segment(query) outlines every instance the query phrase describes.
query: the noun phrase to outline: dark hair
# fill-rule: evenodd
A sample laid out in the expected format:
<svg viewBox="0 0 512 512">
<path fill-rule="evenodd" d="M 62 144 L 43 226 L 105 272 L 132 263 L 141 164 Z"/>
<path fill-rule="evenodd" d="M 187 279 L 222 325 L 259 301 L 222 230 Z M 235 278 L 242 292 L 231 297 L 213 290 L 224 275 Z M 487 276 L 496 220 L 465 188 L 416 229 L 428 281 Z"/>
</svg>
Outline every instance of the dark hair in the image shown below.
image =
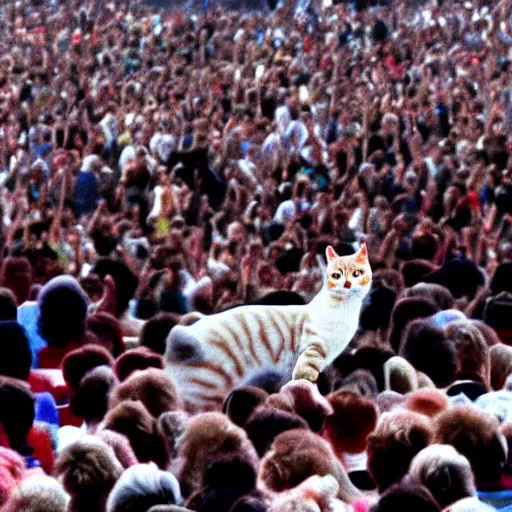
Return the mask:
<svg viewBox="0 0 512 512">
<path fill-rule="evenodd" d="M 498 420 L 493 416 L 469 406 L 455 406 L 442 413 L 436 418 L 435 431 L 435 442 L 452 445 L 457 451 L 468 459 L 471 465 L 477 485 L 484 482 L 496 481 L 500 479 L 502 465 L 506 460 L 505 449 L 500 440 L 500 433 Z"/>
<path fill-rule="evenodd" d="M 252 304 L 265 305 L 275 305 L 279 306 L 284 305 L 305 305 L 305 300 L 299 293 L 295 292 L 287 291 L 276 291 L 268 294 L 253 302 Z"/>
<path fill-rule="evenodd" d="M 387 329 L 390 323 L 392 311 L 397 297 L 395 292 L 385 285 L 373 288 L 364 302 L 361 310 L 360 319 L 360 327 L 365 330 L 375 331 L 379 329 Z"/>
<path fill-rule="evenodd" d="M 64 358 L 61 366 L 64 379 L 68 387 L 70 398 L 70 406 L 71 410 L 74 414 L 79 416 L 82 399 L 76 400 L 76 395 L 81 381 L 86 374 L 93 369 L 99 366 L 112 366 L 114 362 L 113 358 L 109 352 L 101 346 L 95 345 L 86 345 L 69 353 Z"/>
<path fill-rule="evenodd" d="M 97 345 L 89 344 L 72 351 L 67 354 L 62 363 L 62 371 L 64 379 L 69 387 L 76 389 L 85 374 L 96 367 L 105 365 L 109 366 L 113 366 L 114 360 L 111 354 L 104 348 Z"/>
<path fill-rule="evenodd" d="M 129 305 L 130 300 L 133 298 L 138 285 L 138 279 L 124 262 L 106 258 L 98 261 L 90 273 L 99 275 L 103 280 L 108 274 L 113 278 L 115 285 L 115 293 L 117 304 L 116 315 L 119 316 L 125 312 Z"/>
<path fill-rule="evenodd" d="M 489 380 L 490 372 L 490 361 L 489 348 L 483 336 L 478 328 L 468 320 L 461 320 L 449 323 L 444 330 L 448 339 L 454 347 L 457 355 L 457 359 L 458 367 L 456 376 L 458 380 L 468 379 L 482 382 L 488 387 L 490 384 Z"/>
<path fill-rule="evenodd" d="M 178 409 L 180 404 L 177 394 L 172 381 L 163 371 L 155 368 L 150 368 L 131 376 L 119 385 L 113 392 L 110 401 L 112 408 L 125 401 L 140 401 L 146 408 L 153 417 L 158 418 L 161 414 Z"/>
<path fill-rule="evenodd" d="M 397 301 L 392 312 L 391 323 L 391 328 L 389 334 L 389 342 L 394 351 L 398 354 L 403 332 L 409 323 L 413 320 L 419 318 L 425 318 L 437 313 L 440 309 L 434 302 L 422 297 L 417 297 L 413 298 L 404 298 Z"/>
<path fill-rule="evenodd" d="M 243 426 L 257 407 L 265 402 L 269 394 L 262 389 L 251 386 L 242 386 L 231 391 L 229 395 L 226 398 L 223 405 L 223 413 L 236 425 L 244 427 Z"/>
<path fill-rule="evenodd" d="M 161 468 L 165 468 L 169 461 L 169 454 L 163 440 L 156 433 L 156 421 L 143 405 L 139 402 L 126 401 L 121 403 L 116 407 L 109 411 L 104 421 L 104 428 L 108 429 L 121 434 L 127 437 L 137 458 L 141 463 L 154 462 Z"/>
<path fill-rule="evenodd" d="M 14 293 L 18 305 L 20 305 L 28 299 L 30 288 L 32 283 L 33 273 L 32 268 L 28 259 L 24 257 L 18 257 L 10 256 L 5 259 L 2 264 L 0 277 L 2 286 L 10 289 Z"/>
<path fill-rule="evenodd" d="M 422 281 L 423 277 L 424 277 L 435 270 L 435 265 L 430 262 L 423 259 L 413 259 L 404 263 L 401 268 L 401 272 L 403 277 L 405 286 L 409 288 L 413 286 Z"/>
<path fill-rule="evenodd" d="M 383 367 L 386 361 L 395 355 L 391 349 L 380 346 L 364 346 L 356 350 L 355 354 L 343 354 L 335 361 L 334 365 L 342 375 L 348 375 L 353 372 L 360 369 L 369 371 L 375 378 L 379 391 L 384 390 L 385 386 L 384 372 Z"/>
<path fill-rule="evenodd" d="M 149 319 L 145 324 L 140 335 L 140 345 L 148 348 L 157 354 L 164 355 L 166 348 L 166 341 L 170 331 L 179 321 L 179 317 L 172 313 L 160 313 Z"/>
<path fill-rule="evenodd" d="M 491 282 L 491 291 L 494 296 L 504 291 L 512 294 L 512 262 L 506 262 L 499 265 L 496 270 L 494 274 L 493 278 Z"/>
<path fill-rule="evenodd" d="M 252 462 L 243 454 L 234 453 L 221 456 L 211 464 L 205 473 L 204 478 L 205 487 L 191 496 L 187 502 L 187 506 L 194 510 L 200 510 L 204 511 L 209 510 L 230 510 L 232 505 L 242 496 L 254 490 L 256 485 L 256 472 Z"/>
<path fill-rule="evenodd" d="M 89 316 L 86 321 L 86 328 L 95 335 L 98 340 L 100 345 L 108 349 L 115 358 L 119 356 L 125 351 L 125 346 L 123 341 L 122 330 L 118 320 L 113 316 L 105 312 L 98 312 L 93 315 Z M 112 347 L 107 347 L 110 340 Z"/>
<path fill-rule="evenodd" d="M 412 242 L 412 258 L 423 259 L 429 261 L 433 259 L 436 255 L 438 248 L 438 243 L 437 238 L 433 235 L 429 233 L 425 233 L 424 235 L 418 236 L 413 237 Z"/>
<path fill-rule="evenodd" d="M 40 313 L 38 327 L 39 333 L 46 341 L 49 347 L 61 348 L 66 346 L 71 342 L 82 342 L 85 332 L 85 321 L 87 313 L 88 301 L 87 296 L 76 280 L 69 276 L 60 276 L 53 279 L 42 288 L 38 298 Z"/>
<path fill-rule="evenodd" d="M 302 418 L 296 414 L 269 407 L 260 407 L 251 415 L 244 427 L 260 458 L 265 454 L 276 437 L 283 432 L 294 429 L 310 430 L 308 423 Z"/>
<path fill-rule="evenodd" d="M 136 370 L 144 370 L 150 368 L 164 369 L 162 356 L 153 352 L 146 347 L 139 347 L 128 351 L 127 351 L 118 358 L 115 363 L 115 370 L 118 377 L 121 382 L 125 380 Z"/>
<path fill-rule="evenodd" d="M 389 489 L 387 492 L 382 495 L 379 501 L 371 510 L 371 512 L 392 512 L 403 511 L 426 512 L 439 512 L 441 509 L 426 487 L 419 485 L 413 485 L 397 484 Z"/>
<path fill-rule="evenodd" d="M 15 321 L 2 321 L 0 324 L 0 375 L 14 378 L 22 380 L 27 380 L 29 376 L 32 363 L 32 356 L 29 342 L 24 328 Z"/>
<path fill-rule="evenodd" d="M 108 366 L 98 366 L 85 374 L 78 386 L 74 400 L 74 406 L 73 410 L 76 415 L 83 417 L 86 422 L 97 422 L 102 421 L 108 410 L 110 394 L 118 382 L 112 369 Z"/>
<path fill-rule="evenodd" d="M 18 380 L 6 377 L 0 377 L 0 424 L 9 438 L 10 446 L 13 450 L 19 450 L 23 448 L 26 442 L 26 438 L 33 425 L 35 417 L 35 399 L 28 385 Z"/>
<path fill-rule="evenodd" d="M 13 292 L 8 288 L 0 288 L 0 321 L 10 321 L 8 320 L 16 321 L 17 317 L 17 311 L 16 298 Z"/>
<path fill-rule="evenodd" d="M 259 496 L 249 494 L 244 496 L 235 502 L 229 512 L 267 512 L 268 508 L 262 495 L 260 498 Z"/>
<path fill-rule="evenodd" d="M 451 384 L 455 379 L 457 368 L 457 354 L 453 344 L 447 340 L 445 332 L 431 324 L 426 320 L 414 320 L 409 326 L 404 335 L 400 355 L 412 364 L 416 370 L 421 371 L 431 378 L 434 383 L 437 387 L 445 387 Z"/>
<path fill-rule="evenodd" d="M 407 473 L 410 464 L 415 455 L 430 444 L 433 434 L 432 428 L 427 418 L 418 414 L 407 411 L 397 411 L 381 416 L 376 429 L 368 438 L 367 450 L 368 458 L 368 470 L 381 492 L 398 482 Z"/>
</svg>

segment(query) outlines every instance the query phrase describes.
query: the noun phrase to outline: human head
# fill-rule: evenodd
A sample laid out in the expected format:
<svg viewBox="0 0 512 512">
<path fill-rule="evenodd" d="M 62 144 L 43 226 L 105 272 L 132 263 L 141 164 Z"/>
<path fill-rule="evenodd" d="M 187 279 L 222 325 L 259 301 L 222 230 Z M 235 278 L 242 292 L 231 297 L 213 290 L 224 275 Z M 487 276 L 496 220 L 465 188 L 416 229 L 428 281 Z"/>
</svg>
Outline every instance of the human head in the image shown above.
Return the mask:
<svg viewBox="0 0 512 512">
<path fill-rule="evenodd" d="M 390 324 L 391 315 L 396 299 L 396 293 L 391 289 L 386 286 L 376 286 L 375 283 L 362 306 L 360 318 L 360 328 L 366 331 L 376 331 L 380 329 L 387 330 Z"/>
<path fill-rule="evenodd" d="M 454 346 L 456 350 L 458 366 L 457 373 L 457 378 L 461 380 L 468 379 L 479 381 L 489 387 L 490 373 L 490 361 L 489 348 L 483 336 L 477 327 L 470 322 L 462 320 L 449 323 L 445 328 L 445 332 L 448 339 Z"/>
<path fill-rule="evenodd" d="M 396 355 L 385 362 L 384 367 L 386 390 L 393 391 L 404 394 L 418 390 L 418 375 L 414 367 L 405 359 Z"/>
<path fill-rule="evenodd" d="M 151 318 L 145 323 L 140 336 L 140 345 L 148 348 L 157 354 L 164 355 L 166 347 L 166 341 L 170 331 L 179 321 L 179 317 L 172 313 L 167 313 L 159 313 Z"/>
<path fill-rule="evenodd" d="M 414 297 L 410 298 L 402 298 L 396 302 L 392 313 L 391 322 L 391 326 L 389 334 L 389 342 L 393 350 L 398 354 L 403 333 L 411 321 L 420 318 L 426 318 L 436 313 L 440 309 L 435 303 L 428 299 L 421 297 Z"/>
<path fill-rule="evenodd" d="M 67 512 L 70 498 L 60 483 L 55 479 L 42 474 L 29 477 L 23 480 L 14 491 L 4 508 L 4 512 Z"/>
<path fill-rule="evenodd" d="M 411 461 L 417 453 L 430 444 L 433 434 L 433 429 L 426 417 L 412 412 L 398 410 L 382 414 L 374 431 L 368 438 L 367 452 L 368 456 L 368 470 L 381 492 L 398 482 L 407 472 Z"/>
<path fill-rule="evenodd" d="M 403 291 L 401 295 L 402 298 L 411 297 L 422 297 L 432 301 L 434 303 L 439 307 L 441 311 L 453 308 L 454 303 L 454 299 L 450 291 L 445 287 L 438 284 L 420 282 Z"/>
<path fill-rule="evenodd" d="M 93 315 L 88 316 L 86 322 L 86 328 L 88 332 L 93 334 L 98 341 L 98 344 L 104 347 L 116 358 L 120 356 L 124 352 L 125 348 L 122 334 L 122 330 L 118 320 L 111 315 L 105 312 L 98 312 Z"/>
<path fill-rule="evenodd" d="M 187 500 L 186 506 L 191 509 L 196 510 L 230 510 L 235 501 L 245 495 L 255 491 L 256 485 L 256 470 L 251 459 L 244 454 L 234 453 L 221 456 L 214 461 L 205 472 L 204 479 L 204 487 L 198 491 Z"/>
<path fill-rule="evenodd" d="M 471 466 L 467 458 L 460 454 L 451 446 L 447 445 L 433 444 L 420 451 L 413 460 L 410 467 L 409 474 L 414 482 L 424 486 L 429 490 L 440 506 L 444 508 L 463 498 L 477 495 Z"/>
<path fill-rule="evenodd" d="M 449 400 L 445 393 L 439 390 L 430 388 L 423 388 L 407 395 L 404 406 L 409 410 L 422 414 L 429 417 L 433 417 L 445 410 L 449 404 Z"/>
<path fill-rule="evenodd" d="M 123 468 L 116 457 L 113 450 L 104 442 L 94 436 L 86 436 L 66 447 L 61 453 L 56 461 L 55 474 L 71 497 L 72 508 L 78 510 L 98 510 L 102 509 L 111 490 L 123 472 Z"/>
<path fill-rule="evenodd" d="M 189 417 L 187 413 L 183 411 L 172 411 L 161 414 L 157 420 L 156 428 L 159 434 L 165 441 L 171 457 L 171 460 L 175 458 L 177 454 L 177 448 L 181 437 L 184 433 L 187 427 L 189 421 Z"/>
<path fill-rule="evenodd" d="M 376 425 L 378 416 L 378 409 L 373 399 L 368 397 L 364 397 L 354 392 L 346 390 L 334 392 L 328 396 L 328 400 L 334 412 L 326 420 L 326 436 L 336 453 L 348 452 L 351 453 L 358 453 L 365 450 L 368 435 L 373 431 Z"/>
<path fill-rule="evenodd" d="M 283 432 L 292 429 L 302 429 L 309 430 L 309 424 L 300 416 L 292 412 L 285 411 L 268 406 L 260 406 L 250 416 L 244 426 L 244 430 L 246 431 L 258 454 L 261 458 L 265 454 L 276 437 Z"/>
<path fill-rule="evenodd" d="M 156 428 L 156 420 L 140 402 L 126 401 L 121 403 L 109 411 L 101 425 L 101 429 L 105 429 L 114 431 L 123 435 L 129 440 L 132 448 L 137 458 L 141 463 L 154 462 L 161 468 L 165 468 L 169 461 L 169 455 L 163 440 L 157 435 Z"/>
<path fill-rule="evenodd" d="M 292 380 L 281 388 L 280 393 L 290 398 L 294 412 L 307 421 L 312 431 L 317 432 L 321 431 L 325 425 L 325 420 L 332 412 L 332 408 L 328 401 L 320 394 L 317 385 L 305 380 Z"/>
<path fill-rule="evenodd" d="M 314 475 L 324 476 L 330 474 L 334 476 L 339 486 L 337 497 L 348 503 L 360 497 L 360 493 L 350 481 L 343 467 L 336 457 L 328 442 L 312 432 L 301 429 L 294 429 L 282 433 L 273 442 L 270 449 L 263 458 L 260 465 L 258 479 L 260 483 L 260 488 L 272 492 L 282 492 L 295 487 Z"/>
<path fill-rule="evenodd" d="M 435 265 L 429 261 L 422 259 L 414 259 L 404 263 L 401 268 L 401 272 L 404 279 L 405 286 L 409 289 L 420 283 L 423 277 L 435 270 Z"/>
<path fill-rule="evenodd" d="M 146 347 L 137 347 L 137 348 L 129 350 L 118 357 L 115 363 L 115 370 L 118 377 L 121 382 L 125 380 L 136 371 L 145 370 L 149 368 L 163 369 L 163 357 Z"/>
<path fill-rule="evenodd" d="M 64 379 L 67 385 L 70 398 L 70 406 L 76 415 L 79 411 L 75 411 L 75 397 L 80 383 L 82 379 L 88 372 L 97 367 L 106 365 L 111 367 L 114 362 L 112 355 L 104 348 L 98 345 L 88 344 L 70 352 L 66 355 L 62 363 L 62 371 Z"/>
<path fill-rule="evenodd" d="M 499 345 L 492 346 L 489 351 L 490 355 L 491 375 L 491 387 L 495 390 L 503 389 L 506 380 L 509 375 L 512 374 L 512 347 L 502 344 L 497 344 Z"/>
<path fill-rule="evenodd" d="M 39 333 L 46 341 L 49 347 L 64 347 L 71 342 L 81 342 L 85 333 L 85 321 L 87 313 L 88 303 L 87 296 L 76 280 L 69 276 L 59 276 L 48 282 L 42 289 L 39 295 L 38 300 L 40 310 L 39 323 Z"/>
<path fill-rule="evenodd" d="M 204 477 L 207 470 L 214 461 L 222 456 L 237 453 L 248 456 L 256 469 L 258 462 L 258 456 L 245 431 L 235 425 L 221 413 L 211 412 L 204 412 L 196 415 L 191 418 L 179 443 L 177 465 L 177 476 L 182 486 L 182 493 L 187 497 L 204 487 Z"/>
<path fill-rule="evenodd" d="M 435 443 L 451 444 L 455 449 L 469 460 L 477 483 L 495 481 L 501 477 L 501 467 L 506 459 L 505 440 L 500 431 L 498 420 L 493 416 L 470 406 L 456 405 L 445 411 L 436 418 L 435 425 Z"/>
<path fill-rule="evenodd" d="M 25 462 L 21 455 L 11 449 L 1 446 L 0 447 L 0 507 L 4 506 L 8 499 L 23 477 L 25 472 Z"/>
<path fill-rule="evenodd" d="M 80 381 L 73 401 L 75 414 L 83 418 L 86 424 L 90 425 L 94 425 L 102 421 L 108 410 L 110 396 L 118 382 L 116 377 L 111 367 L 106 365 L 102 365 L 94 368 L 86 373 Z"/>
<path fill-rule="evenodd" d="M 32 356 L 29 342 L 24 328 L 15 321 L 0 321 L 0 353 L 2 354 L 0 358 L 0 375 L 14 378 L 22 380 L 27 380 L 29 375 L 32 363 Z"/>
<path fill-rule="evenodd" d="M 28 300 L 30 289 L 32 284 L 33 272 L 32 268 L 28 259 L 24 257 L 15 257 L 9 256 L 3 261 L 1 269 L 0 282 L 1 286 L 9 289 L 15 294 L 17 306 Z"/>
<path fill-rule="evenodd" d="M 0 288 L 0 321 L 16 321 L 17 317 L 17 309 L 16 298 L 13 292 L 8 288 Z"/>
<path fill-rule="evenodd" d="M 371 512 L 394 512 L 399 510 L 421 512 L 440 512 L 440 508 L 428 490 L 424 486 L 407 484 L 402 483 L 393 486 L 382 495 L 376 505 L 372 507 Z"/>
<path fill-rule="evenodd" d="M 367 370 L 355 370 L 342 379 L 337 386 L 337 390 L 345 390 L 352 391 L 364 397 L 375 398 L 378 394 L 378 389 L 377 382 L 373 374 Z"/>
<path fill-rule="evenodd" d="M 431 378 L 435 385 L 439 387 L 446 387 L 454 381 L 457 369 L 456 351 L 453 345 L 446 339 L 446 335 L 442 330 L 435 327 L 428 322 L 428 320 L 421 319 L 411 322 L 404 333 L 400 354 L 405 359 L 411 363 L 415 369 L 421 371 Z"/>
<path fill-rule="evenodd" d="M 135 372 L 114 390 L 110 398 L 111 409 L 115 407 L 124 401 L 140 401 L 153 416 L 157 418 L 162 414 L 179 408 L 181 404 L 173 383 L 171 379 L 161 370 L 154 368 L 147 368 L 149 369 Z"/>
<path fill-rule="evenodd" d="M 115 296 L 117 304 L 116 312 L 116 316 L 119 317 L 128 309 L 129 302 L 133 297 L 138 285 L 138 279 L 124 262 L 105 258 L 97 262 L 91 272 L 92 274 L 97 275 L 103 280 L 109 274 L 115 283 Z"/>
<path fill-rule="evenodd" d="M 35 416 L 35 399 L 27 383 L 18 380 L 6 377 L 0 377 L 0 426 L 5 432 L 9 440 L 9 444 L 12 449 L 18 451 L 24 448 L 27 436 L 33 425 Z"/>
<path fill-rule="evenodd" d="M 259 388 L 251 386 L 243 386 L 233 389 L 225 400 L 223 406 L 223 413 L 236 425 L 242 427 L 257 407 L 265 402 L 269 395 L 267 392 Z"/>
<path fill-rule="evenodd" d="M 146 512 L 152 507 L 156 505 L 164 505 L 181 504 L 182 500 L 181 495 L 180 486 L 177 480 L 171 473 L 160 470 L 153 466 L 148 464 L 138 464 L 127 469 L 122 475 L 117 482 L 109 496 L 106 508 L 107 512 L 123 512 L 128 509 L 132 512 Z"/>
</svg>

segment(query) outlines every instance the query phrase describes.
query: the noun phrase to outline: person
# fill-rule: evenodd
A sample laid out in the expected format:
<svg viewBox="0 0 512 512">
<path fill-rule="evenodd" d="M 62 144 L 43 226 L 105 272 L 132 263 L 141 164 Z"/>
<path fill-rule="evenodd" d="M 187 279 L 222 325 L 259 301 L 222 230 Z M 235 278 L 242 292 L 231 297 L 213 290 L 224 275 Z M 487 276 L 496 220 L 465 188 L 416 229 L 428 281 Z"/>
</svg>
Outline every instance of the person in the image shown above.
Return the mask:
<svg viewBox="0 0 512 512">
<path fill-rule="evenodd" d="M 321 509 L 385 510 L 418 505 L 426 509 L 510 506 L 509 442 L 501 435 L 510 422 L 512 250 L 512 105 L 509 87 L 512 39 L 510 2 L 503 0 L 428 3 L 378 1 L 270 2 L 259 11 L 255 3 L 209 1 L 207 5 L 155 7 L 155 2 L 0 1 L 0 300 L 1 387 L 5 401 L 0 420 L 0 444 L 17 452 L 28 465 L 52 475 L 54 460 L 64 453 L 58 475 L 71 477 L 64 485 L 22 485 L 17 476 L 0 482 L 0 498 L 21 509 L 28 493 L 58 507 L 91 508 L 87 495 L 69 481 L 88 473 L 109 481 L 92 506 L 98 510 L 122 505 L 124 498 L 152 497 L 140 507 L 181 507 L 181 495 L 195 494 L 193 504 L 205 510 L 221 503 L 235 510 L 271 510 L 300 499 L 317 476 L 282 459 L 300 460 L 300 442 L 275 444 L 284 451 L 269 455 L 267 437 L 256 432 L 262 420 L 287 440 L 305 436 L 317 472 L 335 472 L 341 496 L 319 492 L 312 501 Z M 374 280 L 354 337 L 344 353 L 320 375 L 314 393 L 291 399 L 280 374 L 258 375 L 218 399 L 220 403 L 251 387 L 251 419 L 232 398 L 218 429 L 243 437 L 245 448 L 258 444 L 249 478 L 239 490 L 215 475 L 215 468 L 246 468 L 232 441 L 203 461 L 184 452 L 205 453 L 206 435 L 162 373 L 169 329 L 236 306 L 300 305 L 309 302 L 323 285 L 326 246 L 332 245 L 339 254 L 351 254 L 366 242 Z M 82 449 L 85 431 L 109 444 L 109 476 Z M 261 491 L 261 483 L 284 480 L 293 487 L 280 499 Z M 315 392 L 324 393 L 333 413 L 309 417 Z M 469 461 L 470 469 L 447 448 L 439 457 L 430 450 L 432 442 L 452 444 Z M 443 488 L 446 471 L 424 475 L 434 458 L 461 484 Z M 77 354 L 102 354 L 92 366 L 72 363 Z M 137 393 L 156 371 L 160 378 L 149 394 Z M 316 445 L 329 454 L 329 467 L 314 458 Z M 270 460 L 290 473 L 277 479 Z M 190 462 L 194 475 L 185 466 L 175 470 L 175 460 Z M 265 475 L 258 471 L 258 460 L 265 460 Z M 71 425 L 70 408 L 81 415 Z M 127 473 L 138 461 L 150 464 Z M 281 430 L 301 425 L 299 434 Z M 48 501 L 49 488 L 61 498 Z M 194 385 L 205 388 L 212 384 L 203 379 Z M 215 458 L 230 451 L 232 460 Z"/>
</svg>

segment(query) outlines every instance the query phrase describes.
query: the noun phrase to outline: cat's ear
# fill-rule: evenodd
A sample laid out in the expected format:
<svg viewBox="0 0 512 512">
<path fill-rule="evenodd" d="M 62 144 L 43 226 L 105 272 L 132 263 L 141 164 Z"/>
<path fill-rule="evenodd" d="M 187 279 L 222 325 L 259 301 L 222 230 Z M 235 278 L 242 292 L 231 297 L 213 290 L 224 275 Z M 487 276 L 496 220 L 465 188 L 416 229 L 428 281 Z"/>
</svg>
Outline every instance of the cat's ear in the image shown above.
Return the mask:
<svg viewBox="0 0 512 512">
<path fill-rule="evenodd" d="M 327 262 L 329 263 L 333 260 L 339 258 L 339 257 L 332 246 L 328 246 L 326 250 L 326 254 Z"/>
<path fill-rule="evenodd" d="M 366 264 L 368 261 L 368 255 L 367 246 L 365 242 L 363 242 L 359 250 L 355 255 L 355 259 L 357 263 Z"/>
</svg>

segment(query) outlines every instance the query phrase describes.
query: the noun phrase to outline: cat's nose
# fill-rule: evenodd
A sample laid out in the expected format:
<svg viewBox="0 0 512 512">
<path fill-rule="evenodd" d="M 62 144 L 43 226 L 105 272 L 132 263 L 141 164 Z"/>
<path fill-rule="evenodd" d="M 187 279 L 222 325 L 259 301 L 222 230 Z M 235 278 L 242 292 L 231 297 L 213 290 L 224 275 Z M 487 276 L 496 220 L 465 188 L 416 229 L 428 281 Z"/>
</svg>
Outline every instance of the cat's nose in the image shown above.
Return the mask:
<svg viewBox="0 0 512 512">
<path fill-rule="evenodd" d="M 345 281 L 344 287 L 348 289 L 351 288 L 351 282 L 347 280 L 348 281 Z"/>
</svg>

